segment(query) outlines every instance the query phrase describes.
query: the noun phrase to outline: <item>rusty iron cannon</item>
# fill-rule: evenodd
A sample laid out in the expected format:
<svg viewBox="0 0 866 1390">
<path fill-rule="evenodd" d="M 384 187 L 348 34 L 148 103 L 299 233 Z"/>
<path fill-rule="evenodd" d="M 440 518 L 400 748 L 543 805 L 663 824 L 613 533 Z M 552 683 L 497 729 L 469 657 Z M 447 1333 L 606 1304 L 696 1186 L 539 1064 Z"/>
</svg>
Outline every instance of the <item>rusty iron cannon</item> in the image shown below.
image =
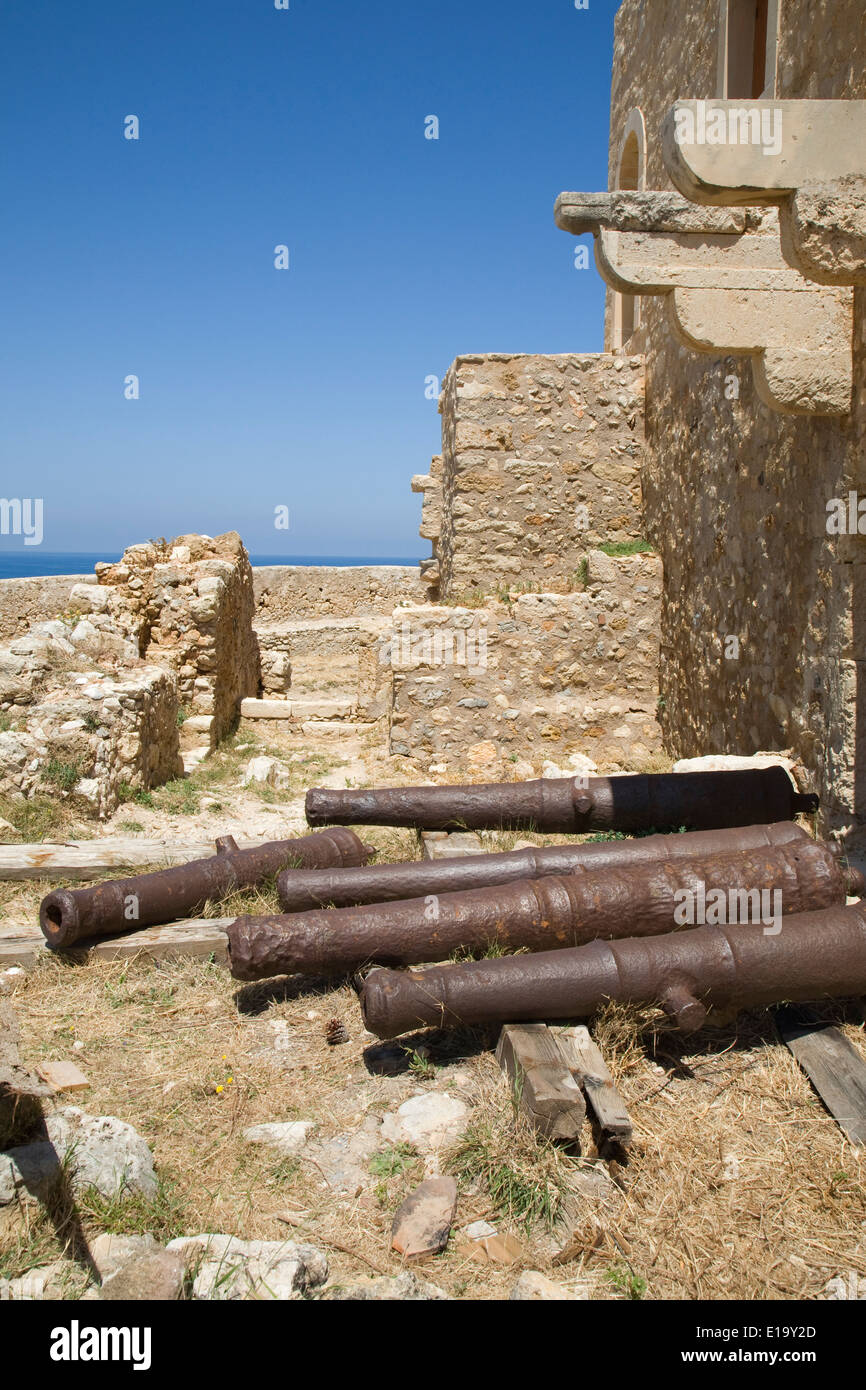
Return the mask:
<svg viewBox="0 0 866 1390">
<path fill-rule="evenodd" d="M 787 916 L 781 931 L 771 936 L 761 925 L 712 925 L 655 937 L 593 942 L 576 948 L 435 967 L 422 971 L 373 970 L 359 986 L 364 1025 L 375 1035 L 386 1038 L 427 1026 L 445 1027 L 588 1017 L 607 1001 L 660 1005 L 681 1030 L 692 1033 L 702 1026 L 710 1009 L 737 1010 L 783 1002 L 852 997 L 866 993 L 866 903 Z"/>
<path fill-rule="evenodd" d="M 208 900 L 218 901 L 238 889 L 257 885 L 292 863 L 311 868 L 365 865 L 372 852 L 352 831 L 338 827 L 326 832 L 239 849 L 231 835 L 216 840 L 216 855 L 147 874 L 111 880 L 86 889 L 52 891 L 40 904 L 40 925 L 49 947 L 57 950 L 72 946 L 76 941 L 178 920 L 199 911 Z"/>
<path fill-rule="evenodd" d="M 334 974 L 349 972 L 369 964 L 404 965 L 445 959 L 456 951 L 543 951 L 575 946 L 599 938 L 661 934 L 698 921 L 707 904 L 733 906 L 740 920 L 780 921 L 783 914 L 845 904 L 846 892 L 866 887 L 857 870 L 844 870 L 835 855 L 821 842 L 794 839 L 791 843 L 733 854 L 656 861 L 627 867 L 579 867 L 568 877 L 551 876 L 458 893 L 435 894 L 419 899 L 281 916 L 240 916 L 226 929 L 233 976 L 250 981 L 281 973 Z"/>
<path fill-rule="evenodd" d="M 750 850 L 811 838 L 806 830 L 791 821 L 768 825 L 755 825 L 712 831 L 700 831 L 597 842 L 586 842 L 443 859 L 307 871 L 300 869 L 285 869 L 276 880 L 282 911 L 294 913 L 320 907 L 340 907 L 392 901 L 442 893 L 461 892 L 477 888 L 554 875 L 568 875 L 584 867 L 594 870 L 620 865 L 626 867 L 644 862 Z M 833 853 L 840 852 L 837 845 L 826 846 Z"/>
<path fill-rule="evenodd" d="M 514 783 L 358 790 L 311 789 L 306 795 L 306 819 L 311 826 L 362 824 L 449 830 L 533 830 L 544 833 L 582 833 L 598 829 L 633 833 L 651 830 L 706 830 L 786 820 L 818 809 L 817 796 L 799 794 L 782 766 L 764 768 L 726 771 L 545 779 Z"/>
</svg>

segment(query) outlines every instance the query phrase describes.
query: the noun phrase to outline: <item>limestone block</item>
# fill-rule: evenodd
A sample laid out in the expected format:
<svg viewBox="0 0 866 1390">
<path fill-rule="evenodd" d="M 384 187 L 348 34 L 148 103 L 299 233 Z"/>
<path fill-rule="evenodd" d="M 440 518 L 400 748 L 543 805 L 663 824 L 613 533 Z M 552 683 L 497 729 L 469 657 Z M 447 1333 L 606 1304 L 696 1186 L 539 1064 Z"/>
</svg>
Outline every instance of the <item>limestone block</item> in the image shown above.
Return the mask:
<svg viewBox="0 0 866 1390">
<path fill-rule="evenodd" d="M 783 246 L 791 263 L 807 276 L 823 284 L 866 285 L 866 101 L 815 100 L 775 101 L 726 101 L 679 101 L 664 119 L 662 138 L 665 164 L 676 187 L 697 204 L 724 205 L 772 203 L 780 206 Z"/>
</svg>

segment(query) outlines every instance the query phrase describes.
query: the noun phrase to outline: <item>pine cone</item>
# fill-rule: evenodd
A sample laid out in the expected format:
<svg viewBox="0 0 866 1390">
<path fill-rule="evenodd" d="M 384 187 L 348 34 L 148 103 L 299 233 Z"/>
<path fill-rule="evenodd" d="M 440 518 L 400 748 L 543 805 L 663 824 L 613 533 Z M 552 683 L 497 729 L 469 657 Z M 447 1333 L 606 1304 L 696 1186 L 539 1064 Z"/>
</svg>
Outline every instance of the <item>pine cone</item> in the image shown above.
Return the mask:
<svg viewBox="0 0 866 1390">
<path fill-rule="evenodd" d="M 326 1027 L 326 1038 L 329 1045 L 336 1045 L 349 1042 L 349 1033 L 342 1021 L 338 1018 L 333 1018 L 328 1023 Z"/>
</svg>

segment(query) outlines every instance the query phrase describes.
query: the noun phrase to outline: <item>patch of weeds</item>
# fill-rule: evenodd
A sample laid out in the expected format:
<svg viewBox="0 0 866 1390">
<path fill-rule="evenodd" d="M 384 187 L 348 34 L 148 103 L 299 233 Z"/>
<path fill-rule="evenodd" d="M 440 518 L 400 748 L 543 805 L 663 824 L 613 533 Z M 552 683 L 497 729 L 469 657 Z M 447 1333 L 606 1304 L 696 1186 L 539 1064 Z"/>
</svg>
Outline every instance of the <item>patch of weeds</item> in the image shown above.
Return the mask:
<svg viewBox="0 0 866 1390">
<path fill-rule="evenodd" d="M 417 1158 L 416 1150 L 404 1141 L 373 1154 L 369 1162 L 369 1171 L 375 1176 L 381 1178 L 389 1178 L 401 1174 L 413 1165 Z"/>
<path fill-rule="evenodd" d="M 478 1118 L 471 1123 L 461 1143 L 452 1151 L 447 1163 L 449 1170 L 468 1183 L 483 1182 L 497 1211 L 529 1227 L 539 1223 L 551 1229 L 567 1190 L 566 1159 L 553 1144 L 536 1139 L 518 1116 L 509 1120 Z"/>
<path fill-rule="evenodd" d="M 192 815 L 198 813 L 200 790 L 189 778 L 177 778 L 165 783 L 153 793 L 147 793 L 151 798 L 150 805 L 169 814 L 182 815 Z M 142 800 L 140 804 L 148 804 Z"/>
<path fill-rule="evenodd" d="M 642 1299 L 647 1290 L 647 1282 L 642 1277 L 635 1275 L 633 1271 L 619 1267 L 611 1267 L 605 1273 L 605 1278 L 620 1292 L 629 1300 L 636 1301 Z"/>
<path fill-rule="evenodd" d="M 407 1049 L 409 1071 L 419 1079 L 430 1080 L 434 1079 L 437 1073 L 436 1067 L 427 1055 L 415 1049 Z"/>
<path fill-rule="evenodd" d="M 586 556 L 580 562 L 577 570 L 572 577 L 573 587 L 578 590 L 585 590 L 589 581 L 589 562 Z"/>
<path fill-rule="evenodd" d="M 11 823 L 19 835 L 27 842 L 47 841 L 62 833 L 68 833 L 72 825 L 76 825 L 76 821 L 68 803 L 53 796 L 39 795 L 24 799 L 0 799 L 0 815 Z M 92 837 L 92 826 L 88 831 L 78 830 L 79 838 Z"/>
<path fill-rule="evenodd" d="M 149 809 L 154 809 L 155 805 L 154 797 L 152 791 L 144 790 L 134 791 L 129 787 L 129 795 L 124 797 L 124 800 L 131 800 L 139 805 Z"/>
<path fill-rule="evenodd" d="M 64 762 L 58 759 L 51 759 L 45 765 L 42 772 L 42 780 L 62 791 L 70 792 L 80 779 L 82 775 L 80 765 L 76 762 Z"/>
<path fill-rule="evenodd" d="M 189 709 L 185 706 L 179 706 L 176 715 L 176 725 L 180 729 L 189 717 Z"/>
<path fill-rule="evenodd" d="M 114 1196 L 106 1198 L 94 1187 L 86 1188 L 78 1197 L 78 1207 L 83 1217 L 103 1232 L 110 1234 L 152 1234 L 159 1243 L 165 1243 L 183 1234 L 185 1223 L 185 1210 L 182 1198 L 170 1179 L 164 1177 L 159 1180 L 156 1194 L 148 1196 L 121 1188 Z"/>
<path fill-rule="evenodd" d="M 130 833 L 140 833 L 144 831 L 144 826 L 140 823 L 136 821 L 123 821 L 119 823 L 119 829 L 123 830 Z"/>
<path fill-rule="evenodd" d="M 628 541 L 605 543 L 600 544 L 596 548 L 607 556 L 616 558 L 641 554 L 651 554 L 655 553 L 654 547 L 647 541 L 643 539 L 636 539 Z"/>
<path fill-rule="evenodd" d="M 98 716 L 94 712 L 89 712 L 83 716 L 82 722 L 84 730 L 89 733 L 96 733 L 102 726 L 102 722 Z"/>
</svg>

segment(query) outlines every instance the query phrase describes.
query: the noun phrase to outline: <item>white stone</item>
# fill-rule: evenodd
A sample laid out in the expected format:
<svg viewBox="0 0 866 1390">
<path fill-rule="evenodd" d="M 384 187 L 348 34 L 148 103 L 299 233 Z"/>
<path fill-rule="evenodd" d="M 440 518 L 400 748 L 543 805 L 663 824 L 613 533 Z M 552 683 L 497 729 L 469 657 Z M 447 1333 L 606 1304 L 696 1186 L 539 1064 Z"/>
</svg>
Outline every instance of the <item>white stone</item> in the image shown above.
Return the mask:
<svg viewBox="0 0 866 1390">
<path fill-rule="evenodd" d="M 314 1246 L 292 1242 L 244 1241 L 229 1235 L 208 1233 L 172 1240 L 166 1248 L 179 1253 L 189 1268 L 196 1268 L 192 1297 L 198 1300 L 227 1300 L 288 1301 L 304 1290 L 323 1284 L 328 1276 L 328 1258 Z"/>
<path fill-rule="evenodd" d="M 302 1149 L 307 1140 L 309 1133 L 316 1128 L 315 1122 L 307 1121 L 263 1123 L 243 1130 L 243 1139 L 251 1144 L 265 1146 L 273 1149 L 282 1155 L 287 1156 L 297 1153 Z"/>
<path fill-rule="evenodd" d="M 463 1134 L 469 1119 L 469 1109 L 463 1102 L 442 1092 L 431 1091 L 411 1098 L 402 1104 L 397 1111 L 384 1116 L 382 1136 L 393 1143 L 409 1143 L 422 1153 L 440 1149 L 457 1142 Z"/>
<path fill-rule="evenodd" d="M 65 1107 L 49 1117 L 46 1123 L 47 1139 L 16 1147 L 0 1155 L 0 1205 L 12 1201 L 22 1188 L 34 1195 L 43 1195 L 56 1185 L 65 1166 L 74 1193 L 93 1186 L 106 1198 L 124 1197 L 133 1192 L 153 1197 L 158 1186 L 151 1152 L 146 1142 L 132 1126 L 112 1116 L 91 1116 L 76 1107 Z"/>
<path fill-rule="evenodd" d="M 717 771 L 759 769 L 775 766 L 781 766 L 791 775 L 796 763 L 784 753 L 774 753 L 760 752 L 749 756 L 733 755 L 709 755 L 680 760 L 673 764 L 673 772 L 678 773 L 705 771 Z"/>
<path fill-rule="evenodd" d="M 290 773 L 287 767 L 275 758 L 267 756 L 257 756 L 250 761 L 243 775 L 243 785 L 248 786 L 252 784 L 268 785 L 278 790 L 285 790 L 289 788 L 291 780 Z"/>
</svg>

